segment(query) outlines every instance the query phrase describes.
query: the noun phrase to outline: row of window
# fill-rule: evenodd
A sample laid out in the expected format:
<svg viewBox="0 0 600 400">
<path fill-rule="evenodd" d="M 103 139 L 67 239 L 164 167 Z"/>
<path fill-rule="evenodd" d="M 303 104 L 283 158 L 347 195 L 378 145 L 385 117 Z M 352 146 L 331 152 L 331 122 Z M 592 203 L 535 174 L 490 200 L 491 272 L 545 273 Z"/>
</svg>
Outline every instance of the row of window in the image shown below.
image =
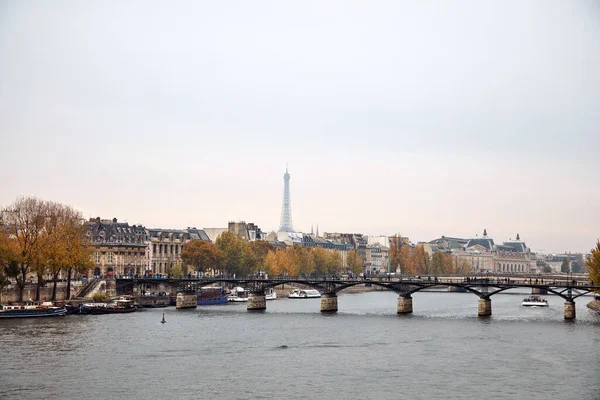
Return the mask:
<svg viewBox="0 0 600 400">
<path fill-rule="evenodd" d="M 114 262 L 114 253 L 109 251 L 110 252 L 106 252 L 107 259 L 107 263 L 110 264 Z M 99 264 L 101 261 L 102 252 L 97 251 L 94 255 L 96 264 Z M 146 254 L 143 252 L 128 252 L 127 255 L 131 257 L 132 256 L 143 256 Z M 122 254 L 125 255 L 125 253 Z"/>
<path fill-rule="evenodd" d="M 526 272 L 526 266 L 522 264 L 499 263 L 498 268 L 499 272 Z"/>
<path fill-rule="evenodd" d="M 173 254 L 177 256 L 179 253 L 180 245 L 166 244 L 153 244 L 153 254 L 157 254 L 157 248 L 158 250 L 158 254 Z"/>
</svg>

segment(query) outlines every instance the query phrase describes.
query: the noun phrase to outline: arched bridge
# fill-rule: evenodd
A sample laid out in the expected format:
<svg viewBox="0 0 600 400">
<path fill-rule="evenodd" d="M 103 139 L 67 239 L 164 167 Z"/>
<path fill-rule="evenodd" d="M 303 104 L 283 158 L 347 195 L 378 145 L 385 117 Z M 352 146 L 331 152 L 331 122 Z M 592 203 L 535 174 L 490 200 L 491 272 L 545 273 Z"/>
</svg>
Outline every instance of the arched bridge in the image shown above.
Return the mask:
<svg viewBox="0 0 600 400">
<path fill-rule="evenodd" d="M 178 291 L 198 290 L 202 287 L 209 286 L 219 283 L 240 286 L 249 291 L 248 310 L 266 310 L 265 290 L 284 284 L 298 284 L 313 288 L 321 292 L 321 312 L 336 312 L 338 308 L 337 294 L 346 288 L 364 284 L 377 286 L 398 293 L 397 314 L 413 313 L 413 294 L 422 290 L 441 286 L 472 293 L 478 296 L 478 315 L 483 317 L 492 315 L 491 297 L 506 290 L 518 288 L 531 288 L 534 293 L 557 295 L 565 300 L 564 319 L 576 319 L 575 299 L 591 292 L 600 291 L 600 284 L 581 279 L 574 279 L 570 276 L 561 275 L 557 276 L 489 275 L 441 276 L 410 276 L 363 279 L 338 279 L 316 278 L 282 277 L 265 279 L 252 277 L 244 279 L 237 279 L 222 277 L 213 277 L 180 279 L 166 278 L 117 278 L 117 291 L 121 292 L 136 287 L 152 285 L 167 285 Z"/>
</svg>

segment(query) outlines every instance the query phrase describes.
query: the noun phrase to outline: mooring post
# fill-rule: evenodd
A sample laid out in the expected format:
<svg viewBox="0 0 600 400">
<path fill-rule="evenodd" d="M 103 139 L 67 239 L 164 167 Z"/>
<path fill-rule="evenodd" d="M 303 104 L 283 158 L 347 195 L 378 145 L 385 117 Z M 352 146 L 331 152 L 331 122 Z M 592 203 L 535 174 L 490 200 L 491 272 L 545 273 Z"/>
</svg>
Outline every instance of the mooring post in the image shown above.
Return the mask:
<svg viewBox="0 0 600 400">
<path fill-rule="evenodd" d="M 492 310 L 491 299 L 489 298 L 480 298 L 478 301 L 478 316 L 480 317 L 484 317 L 492 315 Z"/>
<path fill-rule="evenodd" d="M 266 297 L 264 293 L 249 293 L 248 298 L 247 309 L 248 311 L 265 310 L 266 308 Z"/>
<path fill-rule="evenodd" d="M 338 301 L 337 294 L 335 293 L 323 293 L 321 299 L 321 312 L 337 312 L 338 310 Z"/>
<path fill-rule="evenodd" d="M 405 314 L 412 313 L 413 311 L 413 301 L 411 296 L 410 295 L 406 296 L 399 295 L 397 302 L 397 314 Z"/>
</svg>

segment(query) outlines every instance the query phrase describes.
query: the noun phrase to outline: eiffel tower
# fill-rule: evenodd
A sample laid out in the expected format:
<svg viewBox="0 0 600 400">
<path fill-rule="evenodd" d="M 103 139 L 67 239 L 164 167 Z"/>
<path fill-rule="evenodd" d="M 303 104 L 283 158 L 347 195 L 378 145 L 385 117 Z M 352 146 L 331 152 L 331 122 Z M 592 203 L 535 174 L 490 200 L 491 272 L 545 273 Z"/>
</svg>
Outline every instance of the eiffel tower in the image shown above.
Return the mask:
<svg viewBox="0 0 600 400">
<path fill-rule="evenodd" d="M 281 219 L 279 231 L 294 232 L 292 221 L 291 207 L 290 190 L 289 183 L 290 179 L 290 175 L 288 172 L 287 164 L 286 167 L 286 171 L 284 175 L 284 188 L 282 210 L 281 215 Z"/>
</svg>

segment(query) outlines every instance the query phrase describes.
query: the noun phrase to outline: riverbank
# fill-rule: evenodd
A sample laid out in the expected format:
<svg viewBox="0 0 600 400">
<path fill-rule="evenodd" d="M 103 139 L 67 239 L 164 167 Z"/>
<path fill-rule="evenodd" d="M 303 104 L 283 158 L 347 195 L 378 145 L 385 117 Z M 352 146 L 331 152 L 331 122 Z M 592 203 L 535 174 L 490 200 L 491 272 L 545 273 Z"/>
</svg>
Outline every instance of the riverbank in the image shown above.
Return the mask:
<svg viewBox="0 0 600 400">
<path fill-rule="evenodd" d="M 600 301 L 596 300 L 591 300 L 587 305 L 587 307 L 597 312 L 600 312 Z"/>
</svg>

